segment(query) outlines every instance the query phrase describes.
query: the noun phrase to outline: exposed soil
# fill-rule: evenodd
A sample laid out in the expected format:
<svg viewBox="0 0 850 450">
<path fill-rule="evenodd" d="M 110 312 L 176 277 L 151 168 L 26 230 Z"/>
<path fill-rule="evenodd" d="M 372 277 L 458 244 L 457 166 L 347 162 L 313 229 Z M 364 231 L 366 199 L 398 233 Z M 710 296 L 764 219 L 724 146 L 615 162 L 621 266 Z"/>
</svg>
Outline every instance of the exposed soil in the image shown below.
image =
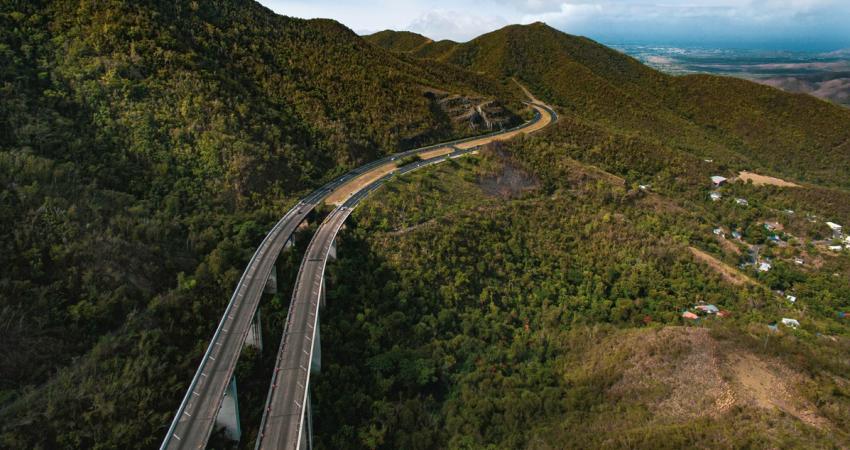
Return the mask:
<svg viewBox="0 0 850 450">
<path fill-rule="evenodd" d="M 395 162 L 391 162 L 377 167 L 370 171 L 363 174 L 344 184 L 328 196 L 325 200 L 325 204 L 330 204 L 339 205 L 343 203 L 353 194 L 385 175 L 397 169 Z"/>
<path fill-rule="evenodd" d="M 535 132 L 547 126 L 551 121 L 551 117 L 539 106 L 532 104 L 531 106 L 540 112 L 542 118 L 536 123 L 529 127 L 494 136 L 487 137 L 469 141 L 456 145 L 457 148 L 462 149 L 467 149 L 496 141 L 508 140 L 520 134 L 526 134 Z"/>
<path fill-rule="evenodd" d="M 325 199 L 325 203 L 329 204 L 340 205 L 354 193 L 367 186 L 381 177 L 395 170 L 396 168 L 395 162 L 389 162 L 361 175 L 340 187 Z M 537 131 L 547 126 L 551 121 L 551 117 L 540 107 L 536 105 L 530 105 L 541 113 L 541 118 L 538 122 L 531 126 L 503 134 L 481 138 L 470 141 L 455 146 L 460 149 L 466 149 L 487 144 L 491 142 L 506 140 L 510 139 L 520 134 L 525 134 Z M 448 147 L 431 150 L 422 154 L 425 159 L 450 152 Z"/>
<path fill-rule="evenodd" d="M 451 153 L 454 150 L 450 147 L 441 147 L 439 148 L 425 152 L 419 154 L 419 157 L 424 160 L 425 160 Z"/>
<path fill-rule="evenodd" d="M 748 181 L 752 181 L 753 185 L 757 186 L 770 185 L 782 187 L 800 187 L 800 185 L 777 178 L 758 174 L 746 171 L 741 171 L 738 176 L 737 179 L 746 183 Z"/>
<path fill-rule="evenodd" d="M 659 416 L 677 419 L 703 417 L 718 417 L 737 405 L 772 410 L 778 409 L 816 428 L 828 428 L 831 423 L 818 414 L 814 406 L 797 391 L 806 379 L 802 374 L 785 365 L 759 357 L 749 351 L 738 348 L 733 349 L 713 338 L 708 329 L 692 327 L 666 327 L 659 330 L 647 330 L 635 333 L 629 343 L 633 349 L 622 377 L 609 391 L 611 395 L 626 397 L 654 392 L 660 401 L 650 404 Z"/>
<path fill-rule="evenodd" d="M 688 247 L 696 259 L 701 262 L 706 264 L 720 274 L 726 281 L 736 285 L 750 284 L 754 283 L 751 279 L 733 268 L 727 265 L 713 256 L 701 250 L 694 247 Z"/>
</svg>

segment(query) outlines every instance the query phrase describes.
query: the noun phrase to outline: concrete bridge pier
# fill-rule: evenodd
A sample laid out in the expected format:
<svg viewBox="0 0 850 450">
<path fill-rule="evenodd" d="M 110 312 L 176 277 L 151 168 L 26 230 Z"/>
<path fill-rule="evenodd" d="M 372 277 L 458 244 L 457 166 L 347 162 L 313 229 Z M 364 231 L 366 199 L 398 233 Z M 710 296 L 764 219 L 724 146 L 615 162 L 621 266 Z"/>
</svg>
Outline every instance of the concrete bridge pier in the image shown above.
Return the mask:
<svg viewBox="0 0 850 450">
<path fill-rule="evenodd" d="M 337 248 L 336 239 L 335 239 L 331 241 L 331 242 L 328 253 L 328 259 L 331 260 L 336 260 L 337 258 Z"/>
<path fill-rule="evenodd" d="M 239 413 L 236 380 L 235 375 L 231 379 L 215 421 L 217 427 L 224 428 L 225 434 L 228 438 L 238 443 L 241 438 L 241 426 Z"/>
<path fill-rule="evenodd" d="M 260 308 L 258 307 L 247 333 L 244 346 L 248 347 L 252 347 L 257 349 L 261 353 L 263 349 L 262 330 Z"/>
<path fill-rule="evenodd" d="M 266 281 L 264 289 L 265 294 L 277 294 L 277 278 L 276 265 L 273 265 L 269 277 Z"/>
</svg>

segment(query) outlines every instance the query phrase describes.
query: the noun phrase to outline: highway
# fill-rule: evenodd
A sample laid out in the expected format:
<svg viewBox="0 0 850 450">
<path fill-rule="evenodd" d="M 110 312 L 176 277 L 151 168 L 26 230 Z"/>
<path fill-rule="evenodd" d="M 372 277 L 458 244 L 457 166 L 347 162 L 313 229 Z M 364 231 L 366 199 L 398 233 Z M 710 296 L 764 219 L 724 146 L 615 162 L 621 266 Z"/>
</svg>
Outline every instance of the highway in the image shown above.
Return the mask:
<svg viewBox="0 0 850 450">
<path fill-rule="evenodd" d="M 513 130 L 502 135 L 467 140 L 463 143 L 443 144 L 450 147 L 450 152 L 412 163 L 386 174 L 353 192 L 347 200 L 332 211 L 321 224 L 310 242 L 298 273 L 291 301 L 256 445 L 256 449 L 305 449 L 311 447 L 305 421 L 309 419 L 309 386 L 312 362 L 319 336 L 319 308 L 324 295 L 324 273 L 331 246 L 340 228 L 357 204 L 392 177 L 473 152 L 480 146 L 494 141 L 512 137 L 516 134 Z M 537 131 L 557 118 L 555 112 L 544 105 L 535 105 L 536 116 L 523 130 L 527 132 Z"/>
<path fill-rule="evenodd" d="M 265 237 L 250 260 L 225 310 L 161 445 L 160 449 L 204 449 L 215 425 L 215 421 L 261 299 L 264 288 L 278 255 L 299 225 L 316 206 L 333 193 L 348 190 L 352 192 L 345 204 L 356 198 L 363 198 L 360 193 L 372 191 L 372 183 L 362 189 L 356 186 L 356 181 L 376 169 L 412 155 L 432 152 L 442 147 L 464 146 L 472 149 L 487 142 L 511 137 L 521 132 L 531 132 L 543 127 L 556 117 L 549 107 L 532 104 L 536 114 L 532 120 L 511 129 L 397 153 L 363 165 L 331 181 L 305 197 L 287 212 Z M 331 225 L 338 220 L 340 227 L 351 210 L 337 208 L 325 221 L 313 240 L 323 236 L 322 245 L 314 246 L 312 240 L 307 254 L 312 250 L 325 253 L 324 240 L 329 246 L 338 230 Z M 300 322 L 290 330 L 289 325 L 297 318 L 304 320 L 306 316 L 298 315 L 307 304 L 299 306 L 293 301 L 281 345 L 282 352 L 289 333 L 308 325 Z M 302 275 L 303 263 L 297 279 L 311 280 L 312 273 Z M 293 299 L 298 295 L 297 287 Z M 292 377 L 283 376 L 287 381 Z M 276 370 L 274 377 L 279 378 Z M 385 181 L 385 176 L 378 181 Z"/>
</svg>

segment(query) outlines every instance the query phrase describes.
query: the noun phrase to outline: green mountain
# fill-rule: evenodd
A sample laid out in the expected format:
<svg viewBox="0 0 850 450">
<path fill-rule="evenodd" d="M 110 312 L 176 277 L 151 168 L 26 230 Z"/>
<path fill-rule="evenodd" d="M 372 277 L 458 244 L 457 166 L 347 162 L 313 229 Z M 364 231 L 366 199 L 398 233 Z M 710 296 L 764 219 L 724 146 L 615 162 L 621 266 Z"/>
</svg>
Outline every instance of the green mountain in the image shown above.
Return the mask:
<svg viewBox="0 0 850 450">
<path fill-rule="evenodd" d="M 282 17 L 252 1 L 61 1 L 5 2 L 0 8 L 0 249 L 0 339 L 5 344 L 0 364 L 0 403 L 4 420 L 0 447 L 149 448 L 159 441 L 208 338 L 254 246 L 294 200 L 342 171 L 400 149 L 488 131 L 468 110 L 486 101 L 493 126 L 516 124 L 525 112 L 521 90 L 459 68 L 398 56 L 369 43 L 335 21 Z"/>
<path fill-rule="evenodd" d="M 558 109 L 560 121 L 540 134 L 487 148 L 478 159 L 451 163 L 390 183 L 354 213 L 339 262 L 331 266 L 328 316 L 326 370 L 316 383 L 318 442 L 328 448 L 387 448 L 646 447 L 673 446 L 846 447 L 850 405 L 846 379 L 848 331 L 835 312 L 848 309 L 850 261 L 821 250 L 830 240 L 824 217 L 850 224 L 850 111 L 813 99 L 738 80 L 707 76 L 669 77 L 587 39 L 567 35 L 541 24 L 508 27 L 467 42 L 435 41 L 410 33 L 381 32 L 363 39 L 335 21 L 281 17 L 252 1 L 40 0 L 0 5 L 0 330 L 0 448 L 149 448 L 158 445 L 245 263 L 266 231 L 298 197 L 345 170 L 393 151 L 514 124 L 528 114 L 521 85 Z M 688 404 L 693 371 L 674 375 L 696 361 L 719 361 L 710 382 L 731 383 L 732 395 L 750 395 L 751 372 L 791 393 L 777 401 L 781 414 L 739 403 L 718 422 Z M 270 351 L 241 358 L 237 371 L 245 448 L 252 444 L 275 356 Z M 266 337 L 276 343 L 308 231 L 277 262 L 279 293 L 264 306 Z M 743 168 L 785 177 L 804 186 L 792 189 L 737 183 L 724 187 L 724 203 L 707 200 L 708 175 L 732 175 Z M 705 331 L 652 332 L 681 322 L 681 311 L 701 300 L 735 311 L 733 318 Z M 751 243 L 776 265 L 771 273 L 746 272 L 752 283 L 736 286 L 720 268 L 747 262 Z M 672 419 L 649 407 L 670 396 L 666 386 L 646 383 L 632 349 L 675 383 Z M 737 362 L 721 355 L 741 351 L 749 358 L 771 357 L 771 370 L 737 372 Z M 780 218 L 793 238 L 783 248 L 771 243 L 763 222 Z M 786 316 L 802 318 L 797 334 L 769 335 L 765 324 Z M 711 233 L 717 226 L 744 231 L 743 242 L 720 241 Z M 799 307 L 788 307 L 779 290 L 800 293 Z M 713 271 L 693 259 L 700 251 L 717 259 Z M 749 197 L 751 208 L 738 208 L 732 198 Z M 698 402 L 714 402 L 709 385 Z M 792 261 L 800 253 L 807 259 L 802 269 Z M 624 434 L 609 437 L 612 422 Z"/>
<path fill-rule="evenodd" d="M 424 46 L 432 42 L 429 38 L 416 33 L 405 31 L 384 30 L 373 34 L 366 37 L 367 40 L 381 47 L 398 52 L 414 52 L 419 48 Z"/>
<path fill-rule="evenodd" d="M 430 58 L 501 78 L 517 78 L 542 99 L 562 107 L 565 113 L 623 136 L 651 141 L 701 157 L 718 160 L 737 166 L 763 170 L 799 180 L 847 188 L 850 182 L 846 175 L 850 169 L 850 112 L 809 96 L 788 94 L 779 90 L 732 78 L 698 75 L 679 77 L 668 76 L 643 65 L 634 59 L 582 37 L 567 35 L 540 22 L 526 26 L 513 25 L 481 36 L 466 43 L 431 43 L 418 48 L 413 54 L 423 58 Z M 401 51 L 384 32 L 379 39 L 374 35 L 366 38 L 395 51 Z"/>
</svg>

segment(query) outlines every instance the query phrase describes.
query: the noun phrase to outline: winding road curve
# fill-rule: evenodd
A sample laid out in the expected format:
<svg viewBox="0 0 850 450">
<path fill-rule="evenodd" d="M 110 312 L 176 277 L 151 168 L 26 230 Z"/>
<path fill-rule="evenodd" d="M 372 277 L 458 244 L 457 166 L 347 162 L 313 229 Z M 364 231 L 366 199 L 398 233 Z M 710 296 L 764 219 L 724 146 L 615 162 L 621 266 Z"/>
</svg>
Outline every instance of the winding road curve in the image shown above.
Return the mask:
<svg viewBox="0 0 850 450">
<path fill-rule="evenodd" d="M 355 192 L 342 204 L 337 206 L 321 224 L 310 243 L 302 262 L 296 281 L 282 338 L 256 445 L 256 449 L 297 449 L 308 448 L 309 432 L 305 433 L 305 420 L 309 420 L 309 383 L 314 353 L 321 353 L 317 345 L 319 338 L 319 308 L 324 298 L 324 273 L 332 243 L 344 222 L 361 200 L 394 176 L 402 174 L 473 152 L 480 146 L 497 140 L 508 139 L 518 133 L 510 132 L 502 135 L 469 141 L 458 145 L 452 145 L 449 152 L 407 165 L 383 176 Z M 553 110 L 542 104 L 531 104 L 538 111 L 534 121 L 521 132 L 533 132 L 545 127 L 557 117 Z"/>
<path fill-rule="evenodd" d="M 298 433 L 303 423 L 315 331 L 323 272 L 331 243 L 353 207 L 370 192 L 380 186 L 395 173 L 403 173 L 469 152 L 484 144 L 540 130 L 558 117 L 548 106 L 536 102 L 530 104 L 537 112 L 532 120 L 512 129 L 401 152 L 361 166 L 328 183 L 304 198 L 285 214 L 262 241 L 249 262 L 235 290 L 161 445 L 161 449 L 204 449 L 211 434 L 226 391 L 229 385 L 268 279 L 278 255 L 299 225 L 316 206 L 324 200 L 335 196 L 340 205 L 328 216 L 314 236 L 300 268 L 269 394 L 267 409 L 264 414 L 258 448 L 298 448 Z M 395 161 L 413 155 L 440 155 L 395 170 Z"/>
</svg>

